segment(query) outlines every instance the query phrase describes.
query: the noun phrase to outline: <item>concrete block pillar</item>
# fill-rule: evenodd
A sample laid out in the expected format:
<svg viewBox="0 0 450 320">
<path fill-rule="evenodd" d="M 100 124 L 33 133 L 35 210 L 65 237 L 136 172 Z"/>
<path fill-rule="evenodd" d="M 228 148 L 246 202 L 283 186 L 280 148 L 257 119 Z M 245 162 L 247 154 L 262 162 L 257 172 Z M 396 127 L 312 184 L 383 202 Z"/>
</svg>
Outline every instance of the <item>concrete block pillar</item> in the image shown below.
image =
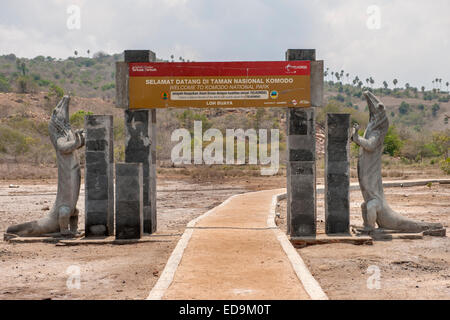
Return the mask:
<svg viewBox="0 0 450 320">
<path fill-rule="evenodd" d="M 318 107 L 322 105 L 323 90 L 323 61 L 316 61 L 316 54 L 315 49 L 288 49 L 285 55 L 287 61 L 298 60 L 302 60 L 311 61 L 311 65 L 310 88 L 311 96 L 310 100 L 311 104 L 311 108 L 288 108 L 287 115 L 287 140 L 288 144 L 287 167 L 287 231 L 291 238 L 309 236 L 315 236 L 316 232 L 316 157 L 315 153 L 316 149 L 315 144 L 316 139 L 315 134 L 315 111 L 314 107 Z"/>
<path fill-rule="evenodd" d="M 316 232 L 316 175 L 315 152 L 315 113 L 313 108 L 301 109 L 303 108 L 289 108 L 287 120 L 288 128 L 288 157 L 287 161 L 288 217 L 288 231 L 291 237 L 311 236 L 315 236 Z"/>
<path fill-rule="evenodd" d="M 116 239 L 140 239 L 143 233 L 143 168 L 142 163 L 118 163 L 116 166 L 116 205 L 115 209 L 116 229 Z"/>
<path fill-rule="evenodd" d="M 95 236 L 106 236 L 114 234 L 114 192 L 113 169 L 114 158 L 113 137 L 113 115 L 87 115 L 85 119 L 86 140 L 85 149 L 86 160 L 85 169 L 85 233 L 86 237 Z"/>
<path fill-rule="evenodd" d="M 156 109 L 148 110 L 125 110 L 125 127 L 126 131 L 125 160 L 126 163 L 142 163 L 143 167 L 143 201 L 144 223 L 144 232 L 150 234 L 155 232 L 157 227 L 156 206 L 156 115 Z"/>
<path fill-rule="evenodd" d="M 335 114 L 327 113 L 326 132 L 325 159 L 325 222 L 327 234 L 349 233 L 350 218 L 349 203 L 349 187 L 350 181 L 349 156 L 350 119 L 350 114 Z"/>
</svg>

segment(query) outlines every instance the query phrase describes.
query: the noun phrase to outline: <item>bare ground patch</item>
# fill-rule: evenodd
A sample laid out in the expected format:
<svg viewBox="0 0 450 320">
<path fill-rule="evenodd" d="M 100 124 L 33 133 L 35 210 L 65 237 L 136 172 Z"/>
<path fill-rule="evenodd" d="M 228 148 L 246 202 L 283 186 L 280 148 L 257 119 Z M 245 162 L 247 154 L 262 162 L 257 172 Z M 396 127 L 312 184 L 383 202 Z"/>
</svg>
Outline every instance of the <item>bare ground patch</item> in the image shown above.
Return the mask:
<svg viewBox="0 0 450 320">
<path fill-rule="evenodd" d="M 162 178 L 158 183 L 158 234 L 172 234 L 171 241 L 121 245 L 94 245 L 69 247 L 43 243 L 15 244 L 0 241 L 0 299 L 145 299 L 158 279 L 179 237 L 183 233 L 186 223 L 234 194 L 245 192 L 244 188 L 234 185 L 221 184 L 223 185 L 210 184 L 202 185 Z M 53 203 L 56 193 L 55 181 L 10 181 L 0 184 L 0 235 L 3 240 L 3 235 L 8 225 L 37 219 L 45 215 Z M 80 289 L 69 289 L 66 284 L 69 277 L 67 271 L 70 266 L 80 267 Z M 84 229 L 84 192 L 82 188 L 78 205 L 80 212 L 79 228 Z M 9 188 L 10 183 L 17 184 L 20 188 Z"/>
<path fill-rule="evenodd" d="M 373 245 L 329 244 L 312 246 L 300 249 L 298 251 L 323 289 L 331 299 L 450 299 L 450 239 L 446 237 L 431 237 L 425 236 L 423 240 L 409 240 L 375 241 Z M 450 221 L 450 186 L 434 184 L 431 188 L 426 186 L 406 188 L 393 188 L 385 189 L 385 193 L 392 208 L 405 216 L 419 220 L 444 223 L 448 233 Z M 351 196 L 351 224 L 363 224 L 360 212 L 360 204 L 363 200 L 360 191 L 352 191 Z M 377 266 L 380 271 L 380 289 L 368 289 L 367 280 L 373 274 L 368 272 L 369 266 Z M 318 227 L 323 233 L 324 227 L 324 214 L 323 195 L 318 195 Z M 286 200 L 280 202 L 279 211 L 282 219 L 278 219 L 279 226 L 285 229 Z"/>
</svg>

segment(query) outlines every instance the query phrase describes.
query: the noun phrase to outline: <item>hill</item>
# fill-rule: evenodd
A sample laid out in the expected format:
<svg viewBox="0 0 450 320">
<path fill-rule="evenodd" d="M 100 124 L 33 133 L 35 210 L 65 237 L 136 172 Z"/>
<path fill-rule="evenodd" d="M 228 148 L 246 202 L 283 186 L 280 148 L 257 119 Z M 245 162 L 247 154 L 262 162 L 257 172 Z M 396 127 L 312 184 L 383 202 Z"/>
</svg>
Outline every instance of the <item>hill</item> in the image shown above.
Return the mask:
<svg viewBox="0 0 450 320">
<path fill-rule="evenodd" d="M 85 113 L 106 114 L 114 114 L 115 140 L 115 155 L 117 160 L 123 160 L 123 144 L 124 134 L 123 111 L 114 107 L 115 90 L 114 85 L 115 62 L 123 59 L 121 54 L 109 55 L 98 53 L 91 58 L 85 57 L 73 57 L 63 60 L 40 56 L 33 59 L 18 58 L 13 54 L 0 57 L 0 163 L 30 163 L 34 165 L 53 165 L 55 156 L 48 138 L 47 127 L 50 113 L 63 93 L 70 93 L 72 97 L 71 108 L 71 122 L 74 127 L 82 127 Z M 386 149 L 389 154 L 408 161 L 421 161 L 427 158 L 437 162 L 443 157 L 448 157 L 449 139 L 448 118 L 450 114 L 450 95 L 437 89 L 430 91 L 420 90 L 411 87 L 390 89 L 386 86 L 382 88 L 374 88 L 357 83 L 346 83 L 342 81 L 325 81 L 325 106 L 317 111 L 317 149 L 319 154 L 323 152 L 325 116 L 327 112 L 343 112 L 352 114 L 352 121 L 360 123 L 364 129 L 368 119 L 367 107 L 362 95 L 363 90 L 371 90 L 382 99 L 385 104 L 392 128 L 387 139 L 390 144 Z M 193 120 L 202 120 L 204 130 L 210 127 L 217 128 L 223 132 L 228 128 L 280 129 L 280 157 L 283 162 L 286 147 L 285 126 L 285 110 L 280 108 L 255 109 L 172 109 L 158 110 L 157 121 L 158 159 L 164 162 L 170 159 L 171 147 L 175 144 L 170 141 L 171 133 L 176 129 L 182 127 L 192 130 Z"/>
</svg>

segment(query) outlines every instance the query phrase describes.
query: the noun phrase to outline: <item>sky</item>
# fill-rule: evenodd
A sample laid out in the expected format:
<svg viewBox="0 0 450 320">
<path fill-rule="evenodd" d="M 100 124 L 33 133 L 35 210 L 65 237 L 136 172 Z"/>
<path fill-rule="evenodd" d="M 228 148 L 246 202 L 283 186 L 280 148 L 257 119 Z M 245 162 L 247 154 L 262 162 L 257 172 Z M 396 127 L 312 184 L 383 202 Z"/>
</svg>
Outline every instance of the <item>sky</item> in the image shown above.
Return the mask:
<svg viewBox="0 0 450 320">
<path fill-rule="evenodd" d="M 77 50 L 81 56 L 100 51 L 112 54 L 128 49 L 149 49 L 155 52 L 158 58 L 167 59 L 172 55 L 195 61 L 269 61 L 284 60 L 286 49 L 315 48 L 317 60 L 324 60 L 325 67 L 332 71 L 344 70 L 352 80 L 356 74 L 362 79 L 372 76 L 379 87 L 386 80 L 392 88 L 392 79 L 397 78 L 401 87 L 407 82 L 412 86 L 432 88 L 432 79 L 443 78 L 442 82 L 450 81 L 450 0 L 341 0 L 136 0 L 132 1 L 102 0 L 2 0 L 0 14 L 0 55 L 13 53 L 20 57 L 32 58 L 39 55 L 67 58 Z"/>
</svg>

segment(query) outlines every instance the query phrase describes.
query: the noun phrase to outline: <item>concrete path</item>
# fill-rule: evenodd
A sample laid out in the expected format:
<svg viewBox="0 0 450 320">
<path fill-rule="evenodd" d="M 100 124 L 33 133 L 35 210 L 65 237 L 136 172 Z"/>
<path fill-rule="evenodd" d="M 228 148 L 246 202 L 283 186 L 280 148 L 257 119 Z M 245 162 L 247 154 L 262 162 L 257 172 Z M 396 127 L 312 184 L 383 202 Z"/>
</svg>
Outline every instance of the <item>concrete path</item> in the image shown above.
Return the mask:
<svg viewBox="0 0 450 320">
<path fill-rule="evenodd" d="M 196 223 L 191 236 L 170 284 L 166 283 L 168 289 L 160 293 L 163 299 L 299 299 L 310 299 L 292 266 L 291 262 L 282 247 L 273 226 L 269 227 L 267 223 L 273 196 L 286 190 L 279 189 L 242 194 L 232 197 L 222 205 L 213 209 L 204 217 Z M 157 289 L 154 289 L 149 298 L 157 298 Z M 171 268 L 169 260 L 167 268 Z"/>
</svg>

